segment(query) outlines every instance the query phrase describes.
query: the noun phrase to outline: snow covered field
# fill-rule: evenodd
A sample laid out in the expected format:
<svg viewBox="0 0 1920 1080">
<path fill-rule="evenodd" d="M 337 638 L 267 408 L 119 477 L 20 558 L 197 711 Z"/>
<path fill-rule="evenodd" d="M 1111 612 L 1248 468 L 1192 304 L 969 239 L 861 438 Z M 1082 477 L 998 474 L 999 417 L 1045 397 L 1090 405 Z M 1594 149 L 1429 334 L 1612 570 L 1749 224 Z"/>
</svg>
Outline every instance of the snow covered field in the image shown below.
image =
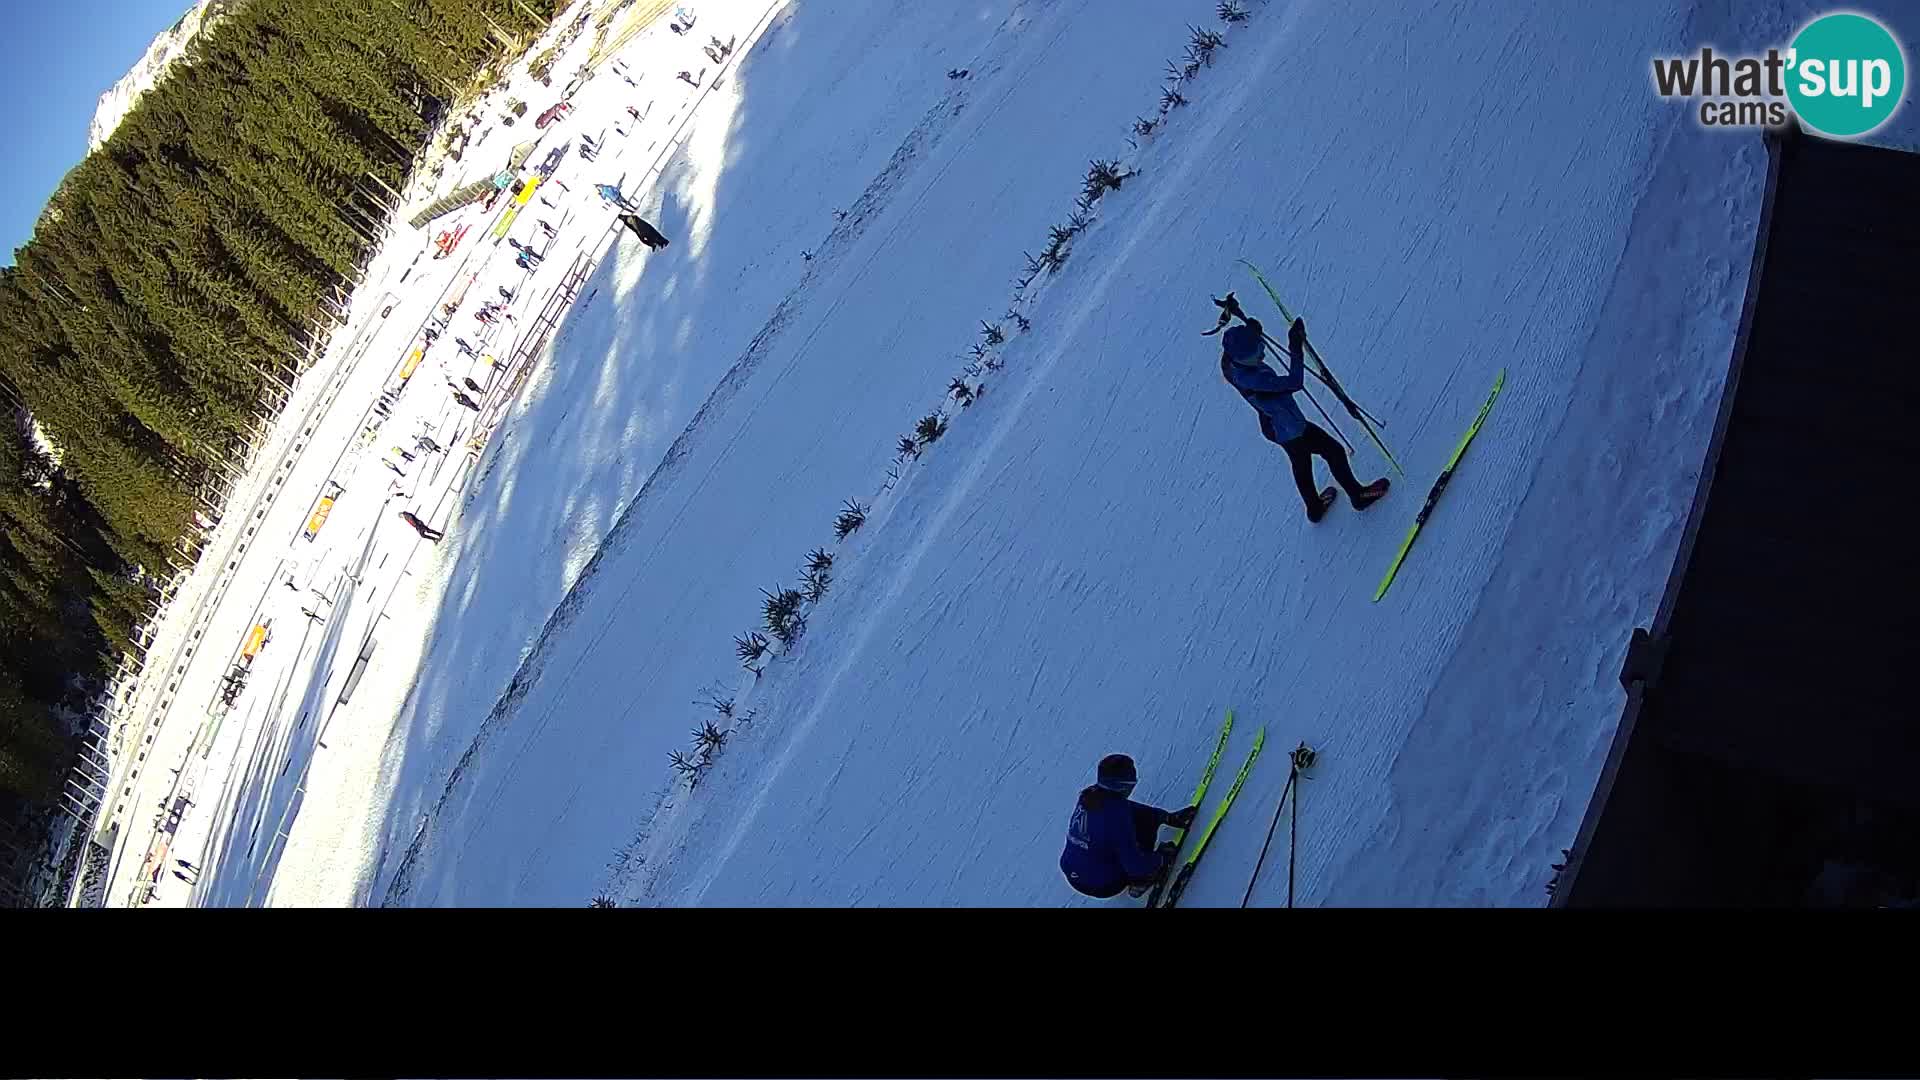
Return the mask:
<svg viewBox="0 0 1920 1080">
<path fill-rule="evenodd" d="M 593 133 L 607 148 L 590 164 L 569 153 L 552 210 L 561 234 L 513 310 L 524 322 L 577 253 L 599 261 L 476 468 L 424 478 L 444 544 L 418 548 L 387 506 L 328 524 L 360 581 L 324 627 L 263 655 L 297 687 L 267 700 L 256 682 L 210 756 L 212 783 L 177 843 L 205 850 L 198 904 L 577 905 L 603 891 L 625 904 L 1079 905 L 1055 866 L 1075 794 L 1106 752 L 1137 758 L 1146 802 L 1181 804 L 1228 707 L 1239 715 L 1230 766 L 1264 725 L 1267 747 L 1185 903 L 1237 904 L 1299 740 L 1321 752 L 1300 804 L 1299 904 L 1535 905 L 1586 804 L 1623 702 L 1615 677 L 1628 633 L 1657 603 L 1691 499 L 1746 284 L 1766 158 L 1753 134 L 1708 131 L 1650 92 L 1650 56 L 1775 45 L 1818 8 L 1786 0 L 1727 11 L 1677 0 L 1549 11 L 1483 0 L 1433 6 L 1257 0 L 1158 131 L 1127 145 L 1194 24 L 1219 27 L 1212 0 L 995 0 L 958 7 L 794 0 L 705 6 L 688 40 L 654 27 L 620 54 L 638 85 L 603 67 L 540 149 Z M 1211 297 L 1230 289 L 1277 333 L 1282 321 L 1236 258 L 1260 264 L 1409 471 L 1379 505 L 1306 524 L 1282 455 L 1219 374 Z M 808 550 L 834 551 L 833 583 L 797 646 L 754 679 L 733 658 L 732 638 L 758 626 L 762 590 L 794 583 Z M 1013 302 L 1011 278 L 1068 216 L 1091 157 L 1141 171 L 1103 199 L 1063 268 Z M 1372 593 L 1436 473 L 1502 368 L 1506 389 L 1386 599 Z M 675 784 L 666 759 L 712 711 L 692 704 L 715 684 L 745 714 L 697 790 Z M 985 319 L 1009 335 L 971 408 L 943 396 Z M 673 245 L 649 254 L 588 189 L 618 180 Z M 896 440 L 938 407 L 952 425 L 883 492 Z M 711 32 L 738 49 L 698 90 L 672 78 Z M 330 704 L 361 633 L 381 643 L 348 705 Z M 864 527 L 836 546 L 831 522 L 848 497 L 873 506 Z M 1285 874 L 1270 857 L 1252 902 L 1285 903 Z M 482 270 L 480 289 L 519 277 L 504 246 Z M 1363 481 L 1388 470 L 1351 424 Z M 1879 141 L 1920 143 L 1912 108 Z M 442 401 L 406 416 L 432 424 L 463 418 Z"/>
</svg>

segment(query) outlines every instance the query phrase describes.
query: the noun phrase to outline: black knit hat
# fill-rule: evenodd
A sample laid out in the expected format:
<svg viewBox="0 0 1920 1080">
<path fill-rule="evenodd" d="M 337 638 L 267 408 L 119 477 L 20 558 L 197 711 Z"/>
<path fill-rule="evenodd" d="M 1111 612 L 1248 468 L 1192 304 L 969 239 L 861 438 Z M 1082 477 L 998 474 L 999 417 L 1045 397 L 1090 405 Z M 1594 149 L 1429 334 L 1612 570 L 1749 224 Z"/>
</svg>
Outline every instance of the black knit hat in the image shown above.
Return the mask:
<svg viewBox="0 0 1920 1080">
<path fill-rule="evenodd" d="M 1134 760 L 1124 754 L 1112 754 L 1102 759 L 1098 766 L 1097 777 L 1097 787 L 1122 793 L 1130 792 L 1137 782 L 1137 775 Z"/>
</svg>

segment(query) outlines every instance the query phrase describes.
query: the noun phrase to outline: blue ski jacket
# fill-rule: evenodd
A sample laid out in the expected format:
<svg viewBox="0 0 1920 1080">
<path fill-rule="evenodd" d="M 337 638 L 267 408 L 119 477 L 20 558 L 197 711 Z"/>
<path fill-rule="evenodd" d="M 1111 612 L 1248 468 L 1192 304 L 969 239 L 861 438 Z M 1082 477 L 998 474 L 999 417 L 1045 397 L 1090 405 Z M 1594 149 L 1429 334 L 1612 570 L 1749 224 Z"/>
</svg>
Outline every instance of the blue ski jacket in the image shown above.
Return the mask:
<svg viewBox="0 0 1920 1080">
<path fill-rule="evenodd" d="M 1147 831 L 1148 843 L 1142 847 L 1142 826 L 1150 824 L 1154 831 L 1166 820 L 1167 812 L 1101 789 L 1083 789 L 1072 816 L 1067 842 L 1059 866 L 1076 890 L 1097 897 L 1113 897 L 1133 883 L 1150 879 L 1161 870 L 1162 858 L 1152 847 L 1153 831 Z"/>
<path fill-rule="evenodd" d="M 1304 387 L 1304 337 L 1289 342 L 1290 370 L 1284 375 L 1275 372 L 1265 362 L 1264 332 L 1256 320 L 1248 320 L 1245 324 L 1228 329 L 1223 336 L 1222 375 L 1250 405 L 1268 419 L 1276 441 L 1285 442 L 1304 434 L 1307 422 L 1292 396 Z"/>
</svg>

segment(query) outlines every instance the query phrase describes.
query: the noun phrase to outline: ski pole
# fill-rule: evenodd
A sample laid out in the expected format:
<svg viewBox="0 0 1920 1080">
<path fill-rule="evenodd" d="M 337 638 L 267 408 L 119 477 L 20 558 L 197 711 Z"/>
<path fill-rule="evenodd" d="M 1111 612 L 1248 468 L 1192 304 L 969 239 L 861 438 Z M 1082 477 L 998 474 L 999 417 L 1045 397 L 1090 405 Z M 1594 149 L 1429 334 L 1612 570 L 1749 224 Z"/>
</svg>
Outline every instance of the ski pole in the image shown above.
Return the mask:
<svg viewBox="0 0 1920 1080">
<path fill-rule="evenodd" d="M 1290 910 L 1294 905 L 1295 864 L 1297 851 L 1298 811 L 1300 790 L 1297 785 L 1293 792 L 1289 861 L 1287 906 Z M 1302 741 L 1291 756 L 1292 771 L 1289 777 L 1296 777 L 1303 782 L 1307 779 L 1305 772 L 1312 768 L 1317 758 L 1317 753 L 1309 748 Z"/>
<path fill-rule="evenodd" d="M 1306 368 L 1308 372 L 1330 389 L 1356 419 L 1376 427 L 1385 427 L 1384 423 L 1352 399 L 1336 379 L 1309 339 L 1303 346 L 1314 363 Z M 1202 332 L 1202 336 L 1211 336 L 1220 332 L 1238 310 L 1227 306 L 1233 298 L 1230 292 L 1226 301 L 1214 300 L 1223 309 L 1218 323 L 1212 330 Z M 1264 343 L 1277 354 L 1290 357 L 1290 349 L 1284 347 L 1270 334 L 1262 329 Z M 1249 319 L 1242 313 L 1237 316 L 1246 323 Z"/>
<path fill-rule="evenodd" d="M 1295 869 L 1297 850 L 1298 814 L 1299 790 L 1293 792 L 1293 801 L 1291 814 L 1287 906 L 1291 910 L 1294 906 L 1295 884 Z M 1310 768 L 1315 755 L 1302 744 L 1294 753 L 1294 774 L 1298 775 L 1305 768 Z M 1304 766 L 1301 761 L 1304 755 L 1305 760 Z"/>
<path fill-rule="evenodd" d="M 1312 344 L 1308 342 L 1305 349 L 1314 361 L 1314 365 L 1307 370 L 1334 392 L 1344 405 L 1354 412 L 1356 419 L 1363 419 L 1383 429 L 1385 424 L 1356 402 L 1344 392 L 1344 388 L 1335 380 Z M 1270 335 L 1263 332 L 1263 336 L 1267 342 L 1275 351 L 1285 355 L 1287 351 Z"/>
<path fill-rule="evenodd" d="M 1282 811 L 1297 774 L 1290 772 L 1270 826 L 1242 901 L 1241 907 L 1246 908 L 1249 903 L 1273 835 Z"/>
<path fill-rule="evenodd" d="M 1279 820 L 1286 807 L 1288 794 L 1292 792 L 1295 808 L 1294 836 L 1297 840 L 1297 809 L 1298 793 L 1295 789 L 1295 780 L 1304 779 L 1301 773 L 1311 768 L 1317 759 L 1317 754 L 1303 742 L 1290 754 L 1292 767 L 1267 833 L 1241 905 L 1242 909 L 1248 905 Z M 1291 906 L 1292 880 L 1292 857 L 1290 853 L 1289 888 L 1289 906 Z"/>
<path fill-rule="evenodd" d="M 1316 373 L 1336 395 L 1358 422 L 1395 471 L 1404 477 L 1405 472 L 1374 428 L 1379 421 L 1371 419 L 1371 414 L 1352 400 L 1325 367 L 1324 362 L 1308 341 L 1304 347 L 1323 371 Z M 1277 347 L 1270 336 L 1263 334 L 1269 343 Z"/>
<path fill-rule="evenodd" d="M 1309 341 L 1306 346 L 1325 382 L 1340 396 L 1344 404 L 1356 413 L 1356 418 L 1383 429 L 1386 425 L 1363 406 L 1353 400 L 1335 378 L 1315 347 Z"/>
<path fill-rule="evenodd" d="M 1405 474 L 1373 429 L 1372 415 L 1352 400 L 1333 376 L 1309 341 L 1304 344 L 1318 367 L 1307 366 L 1307 370 L 1329 388 L 1360 424 L 1396 471 Z M 1244 324 L 1252 321 L 1239 310 L 1230 291 L 1226 298 L 1212 301 L 1222 309 L 1218 322 L 1212 330 L 1202 332 L 1202 336 L 1211 336 L 1222 331 L 1233 317 L 1239 317 Z M 1354 446 L 1316 398 L 1303 385 L 1303 391 L 1350 455 L 1356 452 Z M 1263 346 L 1290 358 L 1290 350 L 1283 348 L 1273 337 L 1262 330 Z"/>
<path fill-rule="evenodd" d="M 1302 391 L 1327 422 L 1328 425 L 1344 446 L 1350 455 L 1356 452 L 1354 447 L 1327 412 L 1314 397 L 1311 392 L 1303 387 Z"/>
</svg>

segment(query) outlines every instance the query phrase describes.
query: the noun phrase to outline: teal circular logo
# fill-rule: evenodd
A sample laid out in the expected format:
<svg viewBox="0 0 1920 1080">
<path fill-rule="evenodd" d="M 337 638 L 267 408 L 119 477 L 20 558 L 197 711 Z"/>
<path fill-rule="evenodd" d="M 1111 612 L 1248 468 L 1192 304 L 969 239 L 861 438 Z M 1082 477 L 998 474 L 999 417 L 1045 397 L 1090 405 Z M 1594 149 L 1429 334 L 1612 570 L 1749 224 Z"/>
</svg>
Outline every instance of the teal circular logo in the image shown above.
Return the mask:
<svg viewBox="0 0 1920 1080">
<path fill-rule="evenodd" d="M 1809 127 L 1828 136 L 1847 138 L 1868 134 L 1887 120 L 1903 100 L 1905 85 L 1905 60 L 1898 42 L 1878 21 L 1858 14 L 1838 13 L 1820 17 L 1803 28 L 1790 45 L 1787 94 L 1799 118 Z"/>
</svg>

